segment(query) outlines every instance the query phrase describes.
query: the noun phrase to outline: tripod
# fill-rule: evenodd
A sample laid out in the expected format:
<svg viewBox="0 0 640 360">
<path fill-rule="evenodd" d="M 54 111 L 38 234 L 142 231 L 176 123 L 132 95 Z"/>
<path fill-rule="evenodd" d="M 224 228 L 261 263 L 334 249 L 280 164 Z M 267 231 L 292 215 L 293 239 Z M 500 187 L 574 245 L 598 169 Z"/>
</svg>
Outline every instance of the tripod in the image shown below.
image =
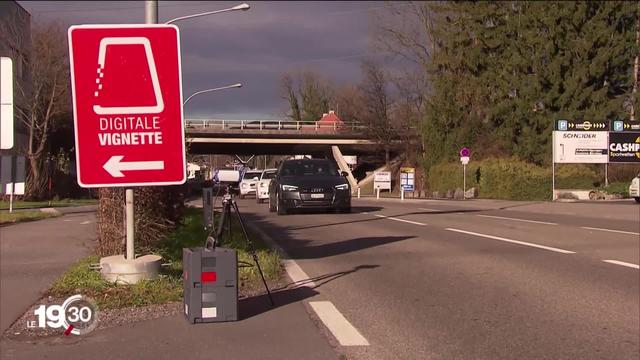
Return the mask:
<svg viewBox="0 0 640 360">
<path fill-rule="evenodd" d="M 258 270 L 272 306 L 275 305 L 269 288 L 267 284 L 257 256 L 255 248 L 246 231 L 245 225 L 236 202 L 233 198 L 230 187 L 228 185 L 226 192 L 223 196 L 223 208 L 218 229 L 213 228 L 212 232 L 215 232 L 214 238 L 208 235 L 205 246 L 205 250 L 212 250 L 221 243 L 224 237 L 224 229 L 226 226 L 228 236 L 231 237 L 231 214 L 232 208 L 235 213 L 244 237 L 247 243 L 248 251 L 250 252 Z"/>
</svg>

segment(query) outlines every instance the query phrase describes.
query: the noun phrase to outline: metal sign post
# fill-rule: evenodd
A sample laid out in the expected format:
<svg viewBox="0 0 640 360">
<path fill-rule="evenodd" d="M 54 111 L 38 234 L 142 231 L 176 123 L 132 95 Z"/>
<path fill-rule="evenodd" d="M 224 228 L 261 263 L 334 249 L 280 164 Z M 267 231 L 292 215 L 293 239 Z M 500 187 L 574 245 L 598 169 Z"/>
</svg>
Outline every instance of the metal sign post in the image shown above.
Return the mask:
<svg viewBox="0 0 640 360">
<path fill-rule="evenodd" d="M 466 199 L 466 165 L 469 163 L 470 159 L 470 151 L 468 148 L 464 147 L 460 150 L 459 154 L 460 156 L 460 160 L 463 166 L 463 199 Z"/>
</svg>

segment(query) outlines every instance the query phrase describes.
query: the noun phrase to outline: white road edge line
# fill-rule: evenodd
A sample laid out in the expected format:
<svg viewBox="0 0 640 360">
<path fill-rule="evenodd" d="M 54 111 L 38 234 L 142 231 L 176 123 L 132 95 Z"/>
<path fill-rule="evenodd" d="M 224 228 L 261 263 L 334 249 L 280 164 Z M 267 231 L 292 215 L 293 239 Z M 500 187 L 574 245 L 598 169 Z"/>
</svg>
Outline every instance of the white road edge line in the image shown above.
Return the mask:
<svg viewBox="0 0 640 360">
<path fill-rule="evenodd" d="M 619 233 L 633 235 L 640 235 L 640 233 L 632 232 L 617 230 L 601 228 L 588 227 L 584 227 L 583 225 L 582 229 L 592 230 Z"/>
<path fill-rule="evenodd" d="M 258 227 L 250 224 L 246 224 L 250 229 L 256 233 L 272 248 L 277 252 L 278 252 L 281 258 L 286 272 L 292 282 L 294 287 L 305 286 L 315 288 L 316 284 L 292 258 L 287 254 L 285 250 L 276 243 L 271 236 Z"/>
<path fill-rule="evenodd" d="M 384 215 L 374 214 L 374 216 L 391 220 L 393 220 L 408 223 L 416 225 L 424 226 L 428 224 L 417 222 L 411 221 L 393 217 L 386 216 Z"/>
<path fill-rule="evenodd" d="M 446 230 L 456 232 L 482 237 L 493 239 L 516 244 L 538 248 L 551 251 L 567 254 L 572 254 L 576 252 L 552 247 L 550 247 L 536 244 L 514 240 L 495 236 L 478 233 L 462 230 L 451 228 L 446 228 Z"/>
<path fill-rule="evenodd" d="M 557 223 L 549 222 L 539 221 L 524 219 L 506 217 L 489 215 L 483 215 L 479 214 L 475 216 L 498 219 L 525 222 L 532 223 L 550 225 L 558 225 Z"/>
<path fill-rule="evenodd" d="M 311 301 L 309 304 L 320 319 L 342 346 L 366 346 L 370 345 L 369 343 L 360 333 L 337 309 L 331 301 Z"/>
<path fill-rule="evenodd" d="M 442 210 L 440 210 L 425 208 L 418 208 L 420 210 L 427 211 L 431 211 L 438 212 Z"/>
<path fill-rule="evenodd" d="M 638 269 L 640 269 L 640 265 L 630 263 L 614 260 L 601 260 L 604 262 L 627 267 Z"/>
</svg>

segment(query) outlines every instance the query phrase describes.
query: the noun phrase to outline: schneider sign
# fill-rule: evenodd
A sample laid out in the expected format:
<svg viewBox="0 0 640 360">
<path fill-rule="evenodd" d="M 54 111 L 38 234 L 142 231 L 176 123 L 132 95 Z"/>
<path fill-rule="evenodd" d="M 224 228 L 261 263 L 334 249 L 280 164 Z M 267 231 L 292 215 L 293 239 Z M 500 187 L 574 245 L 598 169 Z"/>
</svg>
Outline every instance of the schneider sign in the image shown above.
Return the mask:
<svg viewBox="0 0 640 360">
<path fill-rule="evenodd" d="M 594 132 L 581 131 L 575 132 L 571 131 L 554 131 L 554 161 L 557 163 L 608 163 L 608 134 L 604 131 L 592 131 Z"/>
</svg>

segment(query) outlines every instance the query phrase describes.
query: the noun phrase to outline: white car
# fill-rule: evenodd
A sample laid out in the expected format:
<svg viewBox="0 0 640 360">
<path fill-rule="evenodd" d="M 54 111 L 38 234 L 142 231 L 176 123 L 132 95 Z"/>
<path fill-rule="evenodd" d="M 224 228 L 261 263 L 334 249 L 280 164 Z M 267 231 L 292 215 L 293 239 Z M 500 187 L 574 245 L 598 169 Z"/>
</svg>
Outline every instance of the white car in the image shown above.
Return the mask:
<svg viewBox="0 0 640 360">
<path fill-rule="evenodd" d="M 269 187 L 271 179 L 275 178 L 278 169 L 265 169 L 262 173 L 259 181 L 257 187 L 257 192 L 256 199 L 257 203 L 262 203 L 264 200 L 269 199 Z"/>
<path fill-rule="evenodd" d="M 629 187 L 629 196 L 635 199 L 636 202 L 640 203 L 640 174 L 638 174 L 631 182 L 630 186 Z"/>
<path fill-rule="evenodd" d="M 248 195 L 256 195 L 256 187 L 260 177 L 262 173 L 262 170 L 247 170 L 244 174 L 243 178 L 239 185 L 240 198 L 243 198 Z"/>
</svg>

